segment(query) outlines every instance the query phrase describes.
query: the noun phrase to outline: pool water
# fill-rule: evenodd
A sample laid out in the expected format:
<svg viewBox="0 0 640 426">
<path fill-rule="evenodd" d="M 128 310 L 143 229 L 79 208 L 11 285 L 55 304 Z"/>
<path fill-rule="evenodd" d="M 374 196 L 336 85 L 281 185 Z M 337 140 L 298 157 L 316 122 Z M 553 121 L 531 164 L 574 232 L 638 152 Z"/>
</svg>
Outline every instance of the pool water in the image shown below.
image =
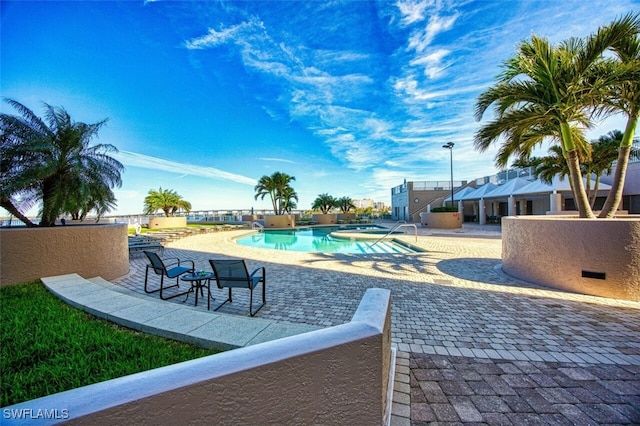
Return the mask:
<svg viewBox="0 0 640 426">
<path fill-rule="evenodd" d="M 342 230 L 373 229 L 384 229 L 376 227 L 365 227 L 332 226 L 328 227 L 299 228 L 284 230 L 266 230 L 235 240 L 239 244 L 259 248 L 289 251 L 357 254 L 390 253 L 414 253 L 416 250 L 388 239 L 381 241 L 374 245 L 376 239 L 356 240 L 341 238 L 335 238 L 329 234 L 335 231 Z"/>
</svg>

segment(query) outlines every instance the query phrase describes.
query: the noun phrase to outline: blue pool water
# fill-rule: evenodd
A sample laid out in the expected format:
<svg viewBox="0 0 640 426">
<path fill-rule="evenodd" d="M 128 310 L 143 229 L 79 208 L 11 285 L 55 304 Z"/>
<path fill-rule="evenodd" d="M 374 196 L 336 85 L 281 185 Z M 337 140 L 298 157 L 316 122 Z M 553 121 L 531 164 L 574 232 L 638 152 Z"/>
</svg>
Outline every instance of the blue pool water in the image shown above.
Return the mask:
<svg viewBox="0 0 640 426">
<path fill-rule="evenodd" d="M 236 240 L 237 244 L 260 248 L 290 251 L 357 254 L 390 253 L 412 253 L 417 251 L 407 246 L 395 242 L 390 239 L 386 239 L 374 245 L 375 239 L 361 240 L 354 240 L 332 237 L 330 233 L 339 230 L 347 230 L 364 229 L 361 227 L 334 226 L 336 227 L 323 227 L 301 228 L 286 230 L 265 230 Z"/>
</svg>

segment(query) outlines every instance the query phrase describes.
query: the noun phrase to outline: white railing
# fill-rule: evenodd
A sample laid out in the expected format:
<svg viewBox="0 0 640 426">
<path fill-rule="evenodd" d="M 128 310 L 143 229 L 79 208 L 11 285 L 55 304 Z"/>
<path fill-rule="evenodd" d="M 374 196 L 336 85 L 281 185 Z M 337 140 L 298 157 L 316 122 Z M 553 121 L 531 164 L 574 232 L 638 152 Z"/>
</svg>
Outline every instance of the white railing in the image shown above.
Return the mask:
<svg viewBox="0 0 640 426">
<path fill-rule="evenodd" d="M 418 232 L 417 227 L 415 224 L 411 223 L 407 223 L 406 221 L 402 220 L 396 223 L 389 231 L 380 238 L 370 245 L 371 248 L 395 231 L 403 227 L 413 227 L 414 229 L 415 240 L 417 243 Z"/>
</svg>

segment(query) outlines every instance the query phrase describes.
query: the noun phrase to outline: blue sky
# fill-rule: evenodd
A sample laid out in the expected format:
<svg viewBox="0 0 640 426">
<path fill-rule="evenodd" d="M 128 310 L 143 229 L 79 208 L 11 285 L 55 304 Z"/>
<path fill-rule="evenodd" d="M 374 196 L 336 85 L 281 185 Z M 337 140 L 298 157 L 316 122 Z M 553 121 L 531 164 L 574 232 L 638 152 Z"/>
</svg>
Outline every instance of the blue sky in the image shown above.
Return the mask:
<svg viewBox="0 0 640 426">
<path fill-rule="evenodd" d="M 126 167 L 121 188 L 115 190 L 119 214 L 141 213 L 145 196 L 150 189 L 167 188 L 175 190 L 196 209 L 269 209 L 269 200 L 254 200 L 254 185 L 259 178 L 279 170 L 295 177 L 300 209 L 309 209 L 316 196 L 325 192 L 337 197 L 370 198 L 390 204 L 390 189 L 405 180 L 449 180 L 449 152 L 441 145 L 453 141 L 454 180 L 469 180 L 494 173 L 494 150 L 480 154 L 473 149 L 473 136 L 480 124 L 473 119 L 473 108 L 478 94 L 494 82 L 502 61 L 514 54 L 517 43 L 535 33 L 556 42 L 574 36 L 584 36 L 623 14 L 640 9 L 639 0 L 586 1 L 500 1 L 413 0 L 407 1 L 291 1 L 229 2 L 187 1 L 63 2 L 1 1 L 1 93 L 42 114 L 42 102 L 65 108 L 75 120 L 90 123 L 109 118 L 96 142 L 114 144 L 121 152 L 116 156 Z M 624 125 L 624 117 L 612 117 L 590 132 L 592 139 Z M 14 112 L 5 102 L 0 110 Z"/>
</svg>

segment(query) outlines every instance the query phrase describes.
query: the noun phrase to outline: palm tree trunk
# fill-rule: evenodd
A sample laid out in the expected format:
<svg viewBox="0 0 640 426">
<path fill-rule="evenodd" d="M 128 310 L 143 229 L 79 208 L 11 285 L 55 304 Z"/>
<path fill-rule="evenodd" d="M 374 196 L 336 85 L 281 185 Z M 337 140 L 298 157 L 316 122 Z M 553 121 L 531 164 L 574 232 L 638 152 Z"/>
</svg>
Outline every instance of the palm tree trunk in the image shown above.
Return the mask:
<svg viewBox="0 0 640 426">
<path fill-rule="evenodd" d="M 578 208 L 580 218 L 595 218 L 587 197 L 580 170 L 579 160 L 575 149 L 567 151 L 567 162 L 570 172 L 570 178 L 572 185 L 574 197 Z"/>
<path fill-rule="evenodd" d="M 613 218 L 622 198 L 624 186 L 623 184 L 625 179 L 629 158 L 629 154 L 631 150 L 631 146 L 621 146 L 619 150 L 619 154 L 610 191 L 607 197 L 604 205 L 599 215 L 600 218 Z"/>
<path fill-rule="evenodd" d="M 12 215 L 21 221 L 28 227 L 36 227 L 37 225 L 35 224 L 28 218 L 19 211 L 13 204 L 10 200 L 5 197 L 0 197 L 0 206 L 6 210 Z"/>
<path fill-rule="evenodd" d="M 593 209 L 595 205 L 595 201 L 596 201 L 599 188 L 601 176 L 600 174 L 597 174 L 596 177 L 590 203 L 592 209 Z"/>
<path fill-rule="evenodd" d="M 622 198 L 623 191 L 632 143 L 635 128 L 638 123 L 638 117 L 628 119 L 623 138 L 620 145 L 617 162 L 610 191 L 607 197 L 604 205 L 599 215 L 600 218 L 613 218 Z"/>
</svg>

